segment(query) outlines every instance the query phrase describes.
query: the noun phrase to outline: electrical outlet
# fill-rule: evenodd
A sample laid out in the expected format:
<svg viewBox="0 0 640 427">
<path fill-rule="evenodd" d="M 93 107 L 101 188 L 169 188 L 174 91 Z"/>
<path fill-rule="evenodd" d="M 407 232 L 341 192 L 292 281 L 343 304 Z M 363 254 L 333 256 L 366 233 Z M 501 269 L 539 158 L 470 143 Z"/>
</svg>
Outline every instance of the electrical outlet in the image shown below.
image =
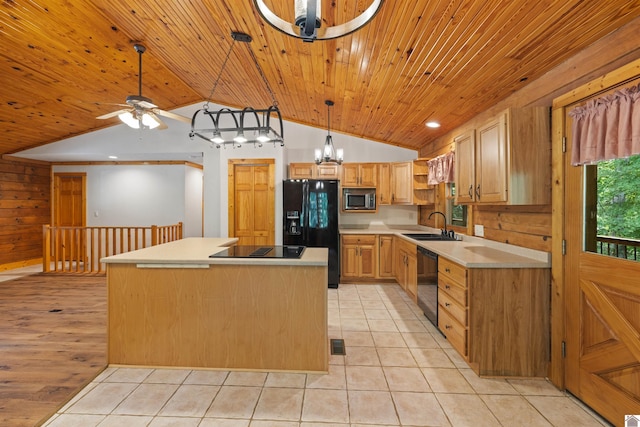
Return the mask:
<svg viewBox="0 0 640 427">
<path fill-rule="evenodd" d="M 482 225 L 474 225 L 474 235 L 480 237 L 484 237 L 484 226 Z"/>
</svg>

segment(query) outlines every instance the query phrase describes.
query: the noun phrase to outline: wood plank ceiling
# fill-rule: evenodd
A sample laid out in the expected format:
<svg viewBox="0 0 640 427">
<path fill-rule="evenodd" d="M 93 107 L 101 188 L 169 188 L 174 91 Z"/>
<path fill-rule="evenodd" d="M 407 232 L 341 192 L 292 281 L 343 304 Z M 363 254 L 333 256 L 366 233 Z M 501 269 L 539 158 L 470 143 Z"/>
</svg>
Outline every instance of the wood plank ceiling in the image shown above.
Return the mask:
<svg viewBox="0 0 640 427">
<path fill-rule="evenodd" d="M 268 108 L 272 100 L 251 58 L 249 48 L 255 53 L 286 120 L 326 128 L 326 98 L 334 101 L 331 129 L 411 149 L 420 148 L 516 91 L 598 39 L 640 15 L 640 1 L 624 0 L 495 0 L 487 2 L 472 0 L 386 0 L 379 14 L 364 29 L 340 39 L 306 43 L 276 31 L 262 20 L 250 0 L 95 0 L 91 2 L 3 0 L 0 10 L 1 103 L 0 108 L 0 154 L 12 153 L 119 123 L 117 118 L 105 121 L 94 119 L 119 107 L 104 103 L 122 103 L 128 95 L 138 93 L 138 57 L 132 46 L 136 41 L 148 47 L 143 59 L 143 94 L 164 110 L 206 101 L 231 44 L 230 31 L 246 32 L 254 38 L 250 45 L 237 42 L 211 101 L 235 107 Z M 371 3 L 367 0 L 323 1 L 323 25 L 334 25 L 355 17 Z M 271 9 L 288 21 L 293 21 L 293 0 L 268 0 Z M 435 131 L 424 126 L 426 120 L 437 119 L 443 126 Z"/>
</svg>

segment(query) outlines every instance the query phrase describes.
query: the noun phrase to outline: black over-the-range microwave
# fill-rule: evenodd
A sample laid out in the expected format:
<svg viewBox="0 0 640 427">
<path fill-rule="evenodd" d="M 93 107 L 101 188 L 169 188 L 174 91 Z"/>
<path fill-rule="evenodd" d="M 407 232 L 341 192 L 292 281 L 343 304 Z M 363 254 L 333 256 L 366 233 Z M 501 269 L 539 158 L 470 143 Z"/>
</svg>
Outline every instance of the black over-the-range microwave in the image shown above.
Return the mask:
<svg viewBox="0 0 640 427">
<path fill-rule="evenodd" d="M 343 188 L 342 198 L 343 210 L 348 211 L 365 211 L 376 210 L 376 188 Z"/>
</svg>

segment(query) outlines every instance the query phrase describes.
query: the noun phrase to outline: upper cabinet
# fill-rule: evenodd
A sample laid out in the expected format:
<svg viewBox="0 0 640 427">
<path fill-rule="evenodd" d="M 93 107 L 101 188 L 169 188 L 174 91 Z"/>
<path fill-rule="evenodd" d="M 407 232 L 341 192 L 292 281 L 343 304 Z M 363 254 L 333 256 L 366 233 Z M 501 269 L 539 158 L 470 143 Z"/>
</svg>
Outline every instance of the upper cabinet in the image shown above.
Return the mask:
<svg viewBox="0 0 640 427">
<path fill-rule="evenodd" d="M 427 184 L 428 172 L 427 159 L 418 159 L 413 161 L 389 163 L 378 163 L 379 179 L 378 177 L 377 196 L 379 205 L 390 205 L 394 204 L 411 205 L 427 205 L 435 203 L 435 186 Z"/>
<path fill-rule="evenodd" d="M 340 165 L 336 164 L 320 164 L 318 165 L 314 163 L 289 163 L 289 179 L 340 179 Z"/>
<path fill-rule="evenodd" d="M 390 182 L 391 178 L 390 174 L 391 164 L 389 163 L 378 163 L 378 182 L 376 196 L 378 205 L 391 205 L 391 191 Z"/>
<path fill-rule="evenodd" d="M 372 188 L 377 187 L 378 173 L 378 163 L 344 163 L 342 166 L 342 174 L 341 185 L 344 187 L 370 187 Z"/>
<path fill-rule="evenodd" d="M 525 205 L 549 204 L 551 191 L 550 178 L 550 123 L 548 109 L 543 107 L 506 110 L 474 131 L 470 131 L 455 138 L 456 152 L 455 165 L 456 203 L 475 203 Z"/>
<path fill-rule="evenodd" d="M 413 186 L 413 162 L 406 162 L 392 163 L 390 175 L 391 179 L 391 204 L 412 204 L 413 202 L 412 192 Z"/>
</svg>

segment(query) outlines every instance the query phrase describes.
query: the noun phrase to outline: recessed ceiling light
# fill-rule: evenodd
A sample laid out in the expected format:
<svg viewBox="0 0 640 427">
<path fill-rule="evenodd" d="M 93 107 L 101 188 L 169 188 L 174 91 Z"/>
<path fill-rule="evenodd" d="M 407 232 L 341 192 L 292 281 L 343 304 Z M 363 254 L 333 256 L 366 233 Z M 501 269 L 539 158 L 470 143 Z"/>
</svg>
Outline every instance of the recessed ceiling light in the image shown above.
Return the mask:
<svg viewBox="0 0 640 427">
<path fill-rule="evenodd" d="M 108 158 L 111 159 L 117 159 L 118 157 L 114 155 L 109 155 Z"/>
<path fill-rule="evenodd" d="M 441 125 L 437 122 L 433 121 L 430 121 L 426 123 L 426 126 L 430 128 L 439 128 L 440 126 Z"/>
</svg>

